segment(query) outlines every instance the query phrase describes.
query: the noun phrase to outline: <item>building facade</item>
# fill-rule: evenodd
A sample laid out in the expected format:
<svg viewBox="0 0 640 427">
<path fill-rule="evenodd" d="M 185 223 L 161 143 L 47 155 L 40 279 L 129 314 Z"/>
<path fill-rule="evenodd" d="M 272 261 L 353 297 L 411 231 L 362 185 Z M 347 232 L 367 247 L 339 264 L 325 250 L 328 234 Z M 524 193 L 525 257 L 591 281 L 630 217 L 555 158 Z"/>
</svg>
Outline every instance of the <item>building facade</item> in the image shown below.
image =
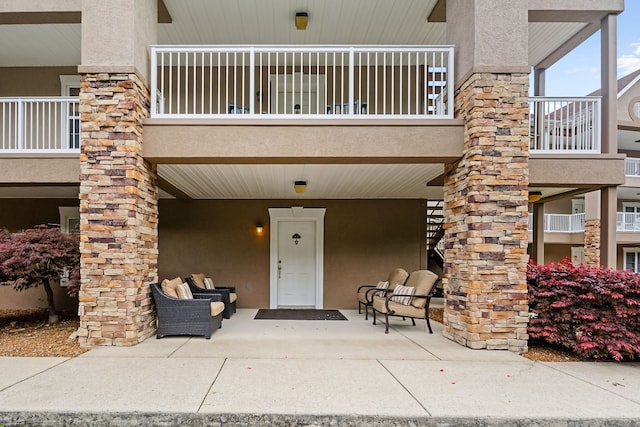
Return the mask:
<svg viewBox="0 0 640 427">
<path fill-rule="evenodd" d="M 228 2 L 40 0 L 23 5 L 13 2 L 0 6 L 2 50 L 0 92 L 4 108 L 0 152 L 3 206 L 2 225 L 14 229 L 54 221 L 80 233 L 82 260 L 79 341 L 84 345 L 134 345 L 155 333 L 155 316 L 149 283 L 199 271 L 237 287 L 240 307 L 355 307 L 357 286 L 379 280 L 396 266 L 411 271 L 427 267 L 427 219 L 429 202 L 439 200 L 443 205 L 445 336 L 471 348 L 526 350 L 528 310 L 526 277 L 530 196 L 539 193 L 542 200 L 599 190 L 603 213 L 615 212 L 615 187 L 624 182 L 624 157 L 617 149 L 615 110 L 616 17 L 624 8 L 623 0 L 550 1 L 456 0 L 384 2 L 372 7 L 364 0 L 311 5 Z M 602 42 L 602 92 L 600 98 L 552 99 L 544 97 L 544 70 L 593 33 L 600 31 Z M 602 215 L 599 223 L 600 259 L 615 264 L 615 241 L 611 250 L 612 216 Z M 559 109 L 562 120 L 552 120 L 550 113 Z M 305 29 L 295 26 L 304 13 Z M 534 250 L 545 246 L 537 238 Z"/>
<path fill-rule="evenodd" d="M 640 203 L 638 196 L 640 169 L 638 169 L 639 155 L 636 145 L 640 137 L 640 69 L 620 78 L 617 82 L 616 110 L 617 118 L 617 152 L 625 156 L 625 182 L 616 188 L 615 209 L 615 268 L 640 272 L 637 255 L 640 251 L 640 228 L 638 224 L 638 207 Z M 560 196 L 556 198 L 550 197 L 536 203 L 536 211 L 543 219 L 544 238 L 543 252 L 537 254 L 538 259 L 545 263 L 556 262 L 569 257 L 576 263 L 585 263 L 591 265 L 601 265 L 600 246 L 602 209 L 600 191 L 574 195 L 570 197 Z M 534 221 L 533 214 L 530 218 L 530 241 L 533 245 L 533 227 Z M 599 90 L 588 96 L 600 96 Z"/>
</svg>

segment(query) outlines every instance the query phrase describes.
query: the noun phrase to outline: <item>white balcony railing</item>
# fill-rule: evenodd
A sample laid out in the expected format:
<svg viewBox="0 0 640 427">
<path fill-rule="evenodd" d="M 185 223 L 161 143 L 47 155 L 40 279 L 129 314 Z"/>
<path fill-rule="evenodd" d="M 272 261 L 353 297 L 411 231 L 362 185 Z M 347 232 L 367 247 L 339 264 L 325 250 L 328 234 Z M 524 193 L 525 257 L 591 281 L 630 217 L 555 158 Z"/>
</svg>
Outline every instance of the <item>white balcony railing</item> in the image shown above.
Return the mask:
<svg viewBox="0 0 640 427">
<path fill-rule="evenodd" d="M 578 214 L 544 214 L 544 232 L 573 233 L 584 232 L 585 213 Z M 640 232 L 640 213 L 617 212 L 617 217 L 616 230 L 619 232 Z M 533 230 L 533 215 L 529 215 L 529 231 Z"/>
<path fill-rule="evenodd" d="M 640 177 L 640 159 L 634 158 L 625 158 L 625 176 L 638 177 Z"/>
<path fill-rule="evenodd" d="M 617 212 L 617 223 L 616 227 L 617 231 L 626 232 L 640 232 L 640 213 Z"/>
<path fill-rule="evenodd" d="M 601 117 L 601 103 L 599 97 L 566 98 L 532 97 L 529 101 L 529 110 L 530 151 L 537 153 L 601 153 L 600 139 Z"/>
<path fill-rule="evenodd" d="M 80 120 L 78 110 L 78 98 L 67 97 L 37 98 L 0 98 L 0 153 L 80 153 Z"/>
<path fill-rule="evenodd" d="M 151 48 L 152 68 L 151 90 L 152 118 L 221 118 L 233 115 L 237 118 L 308 118 L 329 119 L 352 118 L 392 118 L 415 119 L 453 117 L 453 47 L 337 46 L 156 46 Z"/>
<path fill-rule="evenodd" d="M 544 232 L 556 233 L 573 233 L 584 232 L 585 213 L 579 213 L 577 214 L 544 214 Z M 533 215 L 529 215 L 529 230 L 533 230 Z"/>
</svg>

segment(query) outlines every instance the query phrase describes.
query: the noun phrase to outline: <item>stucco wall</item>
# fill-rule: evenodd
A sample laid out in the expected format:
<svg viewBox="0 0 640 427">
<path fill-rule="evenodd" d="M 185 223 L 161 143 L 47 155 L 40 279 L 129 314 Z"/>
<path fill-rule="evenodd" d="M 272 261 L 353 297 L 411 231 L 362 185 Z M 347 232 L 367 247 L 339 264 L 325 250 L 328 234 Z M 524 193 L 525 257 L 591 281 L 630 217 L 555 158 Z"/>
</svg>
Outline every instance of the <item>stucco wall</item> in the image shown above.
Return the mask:
<svg viewBox="0 0 640 427">
<path fill-rule="evenodd" d="M 58 206 L 78 206 L 78 199 L 1 199 L 2 208 L 0 210 L 0 228 L 6 228 L 11 231 L 16 231 L 40 224 L 59 223 L 60 219 Z M 17 292 L 10 287 L 0 286 L 0 309 L 22 309 L 43 308 L 47 306 L 46 295 L 43 288 L 36 288 Z M 77 298 L 69 298 L 63 289 L 54 284 L 53 288 L 55 301 L 57 308 L 73 313 L 77 312 Z"/>
<path fill-rule="evenodd" d="M 424 240 L 424 202 L 419 200 L 371 200 L 285 201 L 263 200 L 223 201 L 193 201 L 161 200 L 159 230 L 159 279 L 184 276 L 194 272 L 203 272 L 213 278 L 216 283 L 237 286 L 239 307 L 269 307 L 269 222 L 268 207 L 326 207 L 324 250 L 324 308 L 357 308 L 356 290 L 359 285 L 384 280 L 393 268 L 401 267 L 410 272 L 421 267 L 421 244 Z M 265 225 L 264 236 L 256 236 L 255 225 L 258 221 Z"/>
<path fill-rule="evenodd" d="M 572 245 L 545 245 L 545 264 L 553 262 L 559 262 L 563 259 L 571 256 L 571 249 Z M 580 245 L 573 245 L 576 246 L 582 246 Z"/>
<path fill-rule="evenodd" d="M 61 96 L 61 90 L 60 75 L 77 75 L 77 67 L 0 67 L 0 96 L 4 97 L 23 96 Z"/>
<path fill-rule="evenodd" d="M 64 206 L 70 207 L 75 206 L 79 206 L 79 201 L 75 199 L 22 199 L 18 198 L 14 199 L 5 198 L 0 200 L 2 207 L 0 210 L 0 228 L 5 228 L 11 231 L 18 231 L 22 229 L 29 228 L 41 224 L 57 224 L 60 222 L 59 207 Z"/>
</svg>

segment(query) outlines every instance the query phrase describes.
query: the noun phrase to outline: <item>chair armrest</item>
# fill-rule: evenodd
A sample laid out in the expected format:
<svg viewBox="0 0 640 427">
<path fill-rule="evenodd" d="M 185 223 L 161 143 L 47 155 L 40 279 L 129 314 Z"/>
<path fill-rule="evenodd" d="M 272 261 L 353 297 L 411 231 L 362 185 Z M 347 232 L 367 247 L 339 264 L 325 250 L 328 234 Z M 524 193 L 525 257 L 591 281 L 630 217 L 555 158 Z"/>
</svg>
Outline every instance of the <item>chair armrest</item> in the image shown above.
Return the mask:
<svg viewBox="0 0 640 427">
<path fill-rule="evenodd" d="M 194 300 L 195 299 L 206 299 L 213 302 L 214 301 L 222 301 L 222 296 L 218 293 L 205 293 L 199 292 L 197 293 L 193 293 Z"/>
<path fill-rule="evenodd" d="M 230 294 L 229 290 L 225 289 L 203 289 L 190 285 L 194 299 L 196 295 L 203 295 L 210 299 L 215 297 L 218 298 L 216 301 L 220 301 L 228 305 L 230 302 Z"/>
<path fill-rule="evenodd" d="M 227 289 L 222 289 L 216 288 L 214 289 L 209 289 L 205 290 L 199 289 L 201 290 L 197 291 L 198 293 L 216 295 L 224 295 L 228 296 L 231 292 Z"/>
<path fill-rule="evenodd" d="M 235 287 L 227 287 L 229 288 L 221 287 L 217 287 L 214 289 L 203 289 L 195 285 L 191 279 L 187 279 L 187 282 L 193 294 L 197 293 L 202 294 L 214 294 L 212 293 L 222 294 L 226 293 L 227 295 L 231 292 L 235 292 Z"/>
<path fill-rule="evenodd" d="M 376 288 L 376 286 L 374 285 L 361 285 L 359 288 L 358 286 L 357 293 L 360 293 L 362 289 L 369 288 Z"/>
<path fill-rule="evenodd" d="M 234 286 L 220 286 L 216 285 L 215 288 L 215 290 L 225 290 L 235 294 L 236 291 L 236 287 Z"/>
<path fill-rule="evenodd" d="M 387 311 L 388 312 L 392 312 L 394 311 L 389 308 L 389 302 L 396 302 L 394 301 L 390 301 L 395 297 L 406 297 L 419 298 L 423 298 L 427 300 L 426 306 L 424 307 L 428 307 L 431 299 L 433 295 L 421 295 L 399 294 L 395 294 L 390 296 L 386 297 L 385 302 L 385 307 Z"/>
<path fill-rule="evenodd" d="M 375 295 L 384 296 L 377 293 L 383 293 L 385 298 L 387 294 L 388 294 L 392 292 L 392 290 L 386 289 L 380 289 L 376 287 L 375 287 L 368 289 L 365 294 L 365 298 L 369 303 L 373 302 L 373 299 Z"/>
<path fill-rule="evenodd" d="M 211 315 L 211 302 L 207 299 L 192 299 L 186 300 L 179 300 L 171 301 L 173 304 L 165 305 L 158 310 L 159 316 L 163 315 L 169 319 L 184 319 L 185 317 L 196 320 L 203 319 L 208 319 Z"/>
</svg>

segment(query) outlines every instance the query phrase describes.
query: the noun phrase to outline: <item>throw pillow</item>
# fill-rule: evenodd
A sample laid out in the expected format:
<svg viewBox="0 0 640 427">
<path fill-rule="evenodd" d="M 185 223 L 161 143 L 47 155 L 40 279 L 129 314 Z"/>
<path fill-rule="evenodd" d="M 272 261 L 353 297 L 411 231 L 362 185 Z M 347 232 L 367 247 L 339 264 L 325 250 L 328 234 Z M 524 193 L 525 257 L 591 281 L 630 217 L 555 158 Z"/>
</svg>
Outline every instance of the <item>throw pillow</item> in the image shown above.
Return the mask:
<svg viewBox="0 0 640 427">
<path fill-rule="evenodd" d="M 389 282 L 387 281 L 380 281 L 375 288 L 380 289 L 380 291 L 378 291 L 375 293 L 379 296 L 384 297 L 389 286 Z"/>
<path fill-rule="evenodd" d="M 196 286 L 202 289 L 206 289 L 204 279 L 205 281 L 205 276 L 202 272 L 198 274 L 191 274 L 191 277 L 193 281 Z"/>
<path fill-rule="evenodd" d="M 177 286 L 176 289 L 178 296 L 179 299 L 193 299 L 193 295 L 187 283 L 182 283 Z"/>
<path fill-rule="evenodd" d="M 178 298 L 176 288 L 179 284 L 183 283 L 182 279 L 180 277 L 176 277 L 176 278 L 170 280 L 168 279 L 163 280 L 161 284 L 162 291 L 168 296 L 175 298 Z"/>
<path fill-rule="evenodd" d="M 205 285 L 205 289 L 215 289 L 215 287 L 211 278 L 205 278 L 204 281 Z"/>
<path fill-rule="evenodd" d="M 410 305 L 412 299 L 412 295 L 414 295 L 415 291 L 415 287 L 410 287 L 399 285 L 394 290 L 391 299 L 393 301 L 403 305 Z"/>
</svg>

